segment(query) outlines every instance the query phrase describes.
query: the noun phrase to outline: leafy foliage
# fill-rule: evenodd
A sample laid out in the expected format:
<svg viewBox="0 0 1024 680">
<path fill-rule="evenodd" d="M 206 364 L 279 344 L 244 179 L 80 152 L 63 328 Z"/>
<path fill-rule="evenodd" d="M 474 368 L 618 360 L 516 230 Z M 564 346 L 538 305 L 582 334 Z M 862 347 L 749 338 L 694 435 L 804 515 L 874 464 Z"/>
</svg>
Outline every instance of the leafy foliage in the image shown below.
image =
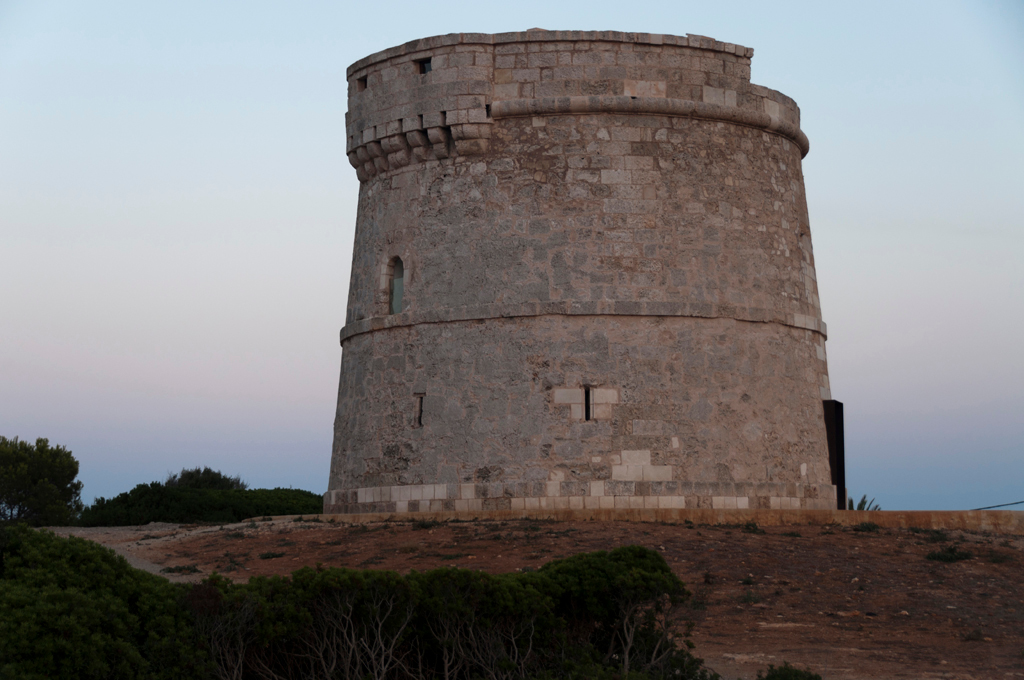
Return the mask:
<svg viewBox="0 0 1024 680">
<path fill-rule="evenodd" d="M 760 680 L 822 680 L 822 676 L 807 670 L 803 670 L 792 666 L 787 662 L 780 667 L 770 666 L 766 673 L 758 672 L 757 679 Z"/>
<path fill-rule="evenodd" d="M 961 549 L 958 545 L 950 545 L 938 551 L 930 552 L 925 557 L 930 560 L 950 563 L 959 561 L 972 559 L 973 555 L 970 551 Z"/>
<path fill-rule="evenodd" d="M 396 573 L 339 569 L 301 569 L 289 577 L 252 578 L 247 585 L 235 585 L 215 575 L 191 591 L 188 602 L 220 677 L 309 678 L 485 678 L 496 680 L 519 678 L 606 678 L 706 680 L 716 677 L 679 642 L 685 628 L 680 609 L 688 594 L 659 554 L 637 546 L 557 560 L 529 573 L 495 575 L 451 568 L 401 576 Z"/>
<path fill-rule="evenodd" d="M 0 523 L 26 522 L 34 526 L 70 524 L 82 509 L 80 497 L 82 483 L 76 480 L 79 469 L 79 463 L 66 448 L 59 446 L 51 447 L 47 439 L 37 439 L 34 445 L 16 438 L 10 439 L 0 436 Z"/>
<path fill-rule="evenodd" d="M 226 490 L 244 490 L 248 488 L 248 484 L 241 480 L 240 476 L 229 477 L 219 471 L 215 471 L 208 467 L 190 469 L 184 469 L 179 473 L 170 474 L 164 483 L 167 487 L 199 489 Z"/>
<path fill-rule="evenodd" d="M 84 526 L 121 526 L 146 524 L 150 522 L 172 522 L 176 523 L 205 522 L 234 523 L 254 516 L 319 513 L 322 509 L 322 497 L 309 491 L 294 489 L 262 489 L 250 490 L 194 488 L 164 485 L 158 482 L 140 485 L 111 499 L 99 498 L 82 512 L 80 524 Z"/>
<path fill-rule="evenodd" d="M 876 511 L 881 510 L 881 507 L 876 503 L 873 497 L 869 502 L 865 494 L 855 507 L 852 497 L 848 499 L 848 510 L 867 511 Z"/>
<path fill-rule="evenodd" d="M 0 529 L 0 677 L 33 680 L 49 678 L 84 678 L 165 679 L 206 676 L 204 656 L 195 651 L 196 642 L 188 611 L 178 603 L 183 590 L 154 575 L 131 568 L 125 560 L 102 546 L 76 538 L 64 539 L 20 525 Z"/>
</svg>

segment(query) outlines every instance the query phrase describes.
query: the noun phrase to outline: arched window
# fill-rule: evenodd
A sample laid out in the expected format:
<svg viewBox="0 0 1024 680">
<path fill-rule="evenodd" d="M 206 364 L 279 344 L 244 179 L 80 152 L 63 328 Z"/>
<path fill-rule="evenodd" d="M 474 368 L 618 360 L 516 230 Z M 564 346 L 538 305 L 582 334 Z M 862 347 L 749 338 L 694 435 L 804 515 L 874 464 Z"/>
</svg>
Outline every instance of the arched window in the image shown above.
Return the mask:
<svg viewBox="0 0 1024 680">
<path fill-rule="evenodd" d="M 402 302 L 404 287 L 404 265 L 400 258 L 394 257 L 389 265 L 388 280 L 389 302 L 389 314 L 399 314 L 402 310 Z"/>
</svg>

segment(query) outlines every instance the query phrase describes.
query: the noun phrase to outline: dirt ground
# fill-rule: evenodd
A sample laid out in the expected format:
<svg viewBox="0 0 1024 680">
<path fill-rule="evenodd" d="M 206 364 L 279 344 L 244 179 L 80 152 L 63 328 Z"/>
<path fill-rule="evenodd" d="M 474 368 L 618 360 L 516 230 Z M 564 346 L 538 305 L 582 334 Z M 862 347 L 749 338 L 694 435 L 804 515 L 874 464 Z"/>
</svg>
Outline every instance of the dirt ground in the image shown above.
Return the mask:
<svg viewBox="0 0 1024 680">
<path fill-rule="evenodd" d="M 158 572 L 169 567 L 196 573 L 164 574 L 175 580 L 198 580 L 215 571 L 240 581 L 259 575 L 285 575 L 305 565 L 406 571 L 455 566 L 497 573 L 529 569 L 571 554 L 637 544 L 660 551 L 693 594 L 688 612 L 695 625 L 692 635 L 697 654 L 725 678 L 755 678 L 757 671 L 786 662 L 818 672 L 827 680 L 894 678 L 1000 679 L 1024 677 L 1024 537 L 954 531 L 944 532 L 896 529 L 859 530 L 835 526 L 771 527 L 587 521 L 565 522 L 534 520 L 453 522 L 390 522 L 362 525 L 292 519 L 269 519 L 225 526 L 159 525 L 105 529 L 59 529 L 57 533 L 78 535 L 109 545 L 141 567 Z M 971 552 L 974 557 L 953 563 L 926 559 L 927 554 L 952 546 Z"/>
</svg>

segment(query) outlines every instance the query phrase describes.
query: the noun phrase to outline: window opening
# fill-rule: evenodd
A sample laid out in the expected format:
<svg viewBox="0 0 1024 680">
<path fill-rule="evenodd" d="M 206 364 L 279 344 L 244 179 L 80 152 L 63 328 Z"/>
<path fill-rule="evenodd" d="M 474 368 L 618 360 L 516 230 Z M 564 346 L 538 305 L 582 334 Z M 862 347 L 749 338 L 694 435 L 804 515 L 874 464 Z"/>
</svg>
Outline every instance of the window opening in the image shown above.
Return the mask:
<svg viewBox="0 0 1024 680">
<path fill-rule="evenodd" d="M 432 66 L 430 58 L 422 60 L 418 60 L 415 62 L 417 66 L 417 74 L 424 74 L 428 73 L 432 71 Z"/>
<path fill-rule="evenodd" d="M 423 427 L 423 410 L 425 393 L 417 393 L 415 395 L 417 399 L 415 419 L 415 427 Z"/>
<path fill-rule="evenodd" d="M 397 257 L 392 260 L 389 275 L 389 314 L 396 314 L 401 313 L 402 309 L 402 301 L 404 290 L 404 268 L 402 260 Z"/>
<path fill-rule="evenodd" d="M 584 386 L 584 417 L 585 421 L 590 421 L 592 418 L 592 392 L 590 386 Z"/>
<path fill-rule="evenodd" d="M 365 77 L 357 78 L 356 83 L 356 91 L 359 92 L 364 91 L 367 87 L 367 77 L 363 76 Z"/>
</svg>

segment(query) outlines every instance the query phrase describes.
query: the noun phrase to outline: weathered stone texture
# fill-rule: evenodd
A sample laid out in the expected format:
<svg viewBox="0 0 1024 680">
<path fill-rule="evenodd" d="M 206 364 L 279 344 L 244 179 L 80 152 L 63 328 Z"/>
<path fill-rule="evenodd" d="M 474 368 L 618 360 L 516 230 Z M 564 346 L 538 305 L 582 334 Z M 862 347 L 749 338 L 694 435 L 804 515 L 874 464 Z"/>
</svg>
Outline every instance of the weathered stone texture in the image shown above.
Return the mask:
<svg viewBox="0 0 1024 680">
<path fill-rule="evenodd" d="M 343 358 L 327 511 L 360 512 L 622 507 L 834 507 L 820 401 L 830 395 L 801 164 L 807 146 L 792 99 L 749 83 L 750 49 L 697 37 L 533 31 L 522 34 L 444 36 L 419 41 L 360 60 L 350 68 L 349 157 L 362 180 L 347 320 L 342 332 Z M 388 264 L 397 256 L 405 264 L 403 311 L 389 315 Z M 431 71 L 417 73 L 429 57 Z"/>
</svg>

